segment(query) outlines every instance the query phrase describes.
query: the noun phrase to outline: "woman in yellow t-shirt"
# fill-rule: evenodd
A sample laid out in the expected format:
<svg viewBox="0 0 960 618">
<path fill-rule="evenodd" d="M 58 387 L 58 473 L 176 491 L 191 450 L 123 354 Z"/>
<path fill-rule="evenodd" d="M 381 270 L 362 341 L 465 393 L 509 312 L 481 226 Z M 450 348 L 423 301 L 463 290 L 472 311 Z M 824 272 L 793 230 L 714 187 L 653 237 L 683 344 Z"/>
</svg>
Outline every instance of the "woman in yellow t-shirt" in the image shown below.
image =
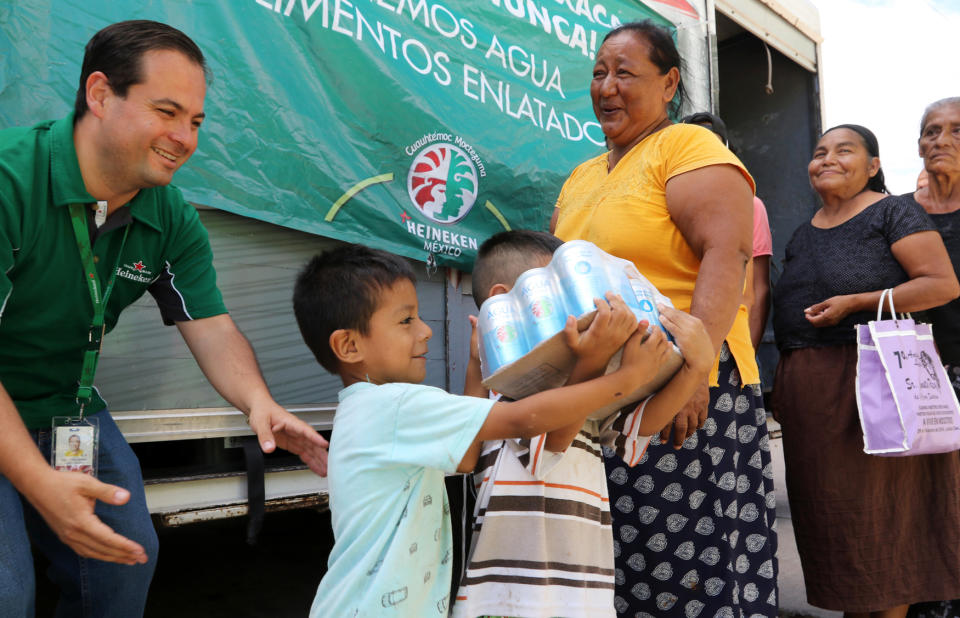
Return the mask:
<svg viewBox="0 0 960 618">
<path fill-rule="evenodd" d="M 609 33 L 597 53 L 590 90 L 594 111 L 608 141 L 609 152 L 578 165 L 563 187 L 550 226 L 562 240 L 586 239 L 613 255 L 631 260 L 678 308 L 701 318 L 712 338 L 718 359 L 716 369 L 662 434 L 664 444 L 652 445 L 633 471 L 614 459 L 607 459 L 617 564 L 616 611 L 631 616 L 640 611 L 653 615 L 776 615 L 775 502 L 765 417 L 743 295 L 746 263 L 751 259 L 753 181 L 743 165 L 707 128 L 673 123 L 668 112 L 678 90 L 682 93 L 679 55 L 669 33 L 647 21 L 622 25 Z"/>
</svg>

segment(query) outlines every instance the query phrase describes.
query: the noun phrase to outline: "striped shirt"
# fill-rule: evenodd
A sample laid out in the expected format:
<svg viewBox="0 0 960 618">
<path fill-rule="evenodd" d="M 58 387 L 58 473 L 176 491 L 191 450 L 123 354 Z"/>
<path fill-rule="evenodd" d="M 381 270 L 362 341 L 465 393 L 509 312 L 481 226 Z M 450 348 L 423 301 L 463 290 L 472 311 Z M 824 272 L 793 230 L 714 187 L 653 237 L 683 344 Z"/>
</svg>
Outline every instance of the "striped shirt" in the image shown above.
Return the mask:
<svg viewBox="0 0 960 618">
<path fill-rule="evenodd" d="M 473 533 L 467 568 L 456 597 L 452 613 L 453 618 L 499 615 L 521 618 L 564 616 L 572 618 L 614 617 L 614 559 L 610 509 L 601 445 L 612 447 L 631 466 L 638 463 L 651 438 L 637 435 L 643 408 L 642 404 L 627 414 L 617 413 L 603 421 L 587 420 L 567 451 L 556 454 L 545 449 L 546 434 L 534 438 L 485 442 L 474 474 L 477 496 Z"/>
</svg>

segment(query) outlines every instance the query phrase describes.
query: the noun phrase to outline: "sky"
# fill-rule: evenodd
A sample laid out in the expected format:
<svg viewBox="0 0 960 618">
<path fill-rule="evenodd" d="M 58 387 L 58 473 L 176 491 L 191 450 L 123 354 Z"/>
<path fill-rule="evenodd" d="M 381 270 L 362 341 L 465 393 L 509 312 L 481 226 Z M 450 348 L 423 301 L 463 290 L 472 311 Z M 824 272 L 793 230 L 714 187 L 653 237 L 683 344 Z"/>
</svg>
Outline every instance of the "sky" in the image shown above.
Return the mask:
<svg viewBox="0 0 960 618">
<path fill-rule="evenodd" d="M 810 0 L 819 11 L 822 37 L 822 82 L 824 97 L 823 123 L 825 128 L 845 123 L 861 124 L 872 130 L 878 137 L 881 161 L 889 190 L 894 194 L 912 191 L 923 163 L 916 151 L 920 120 L 926 106 L 933 101 L 950 96 L 960 96 L 960 54 L 957 47 L 960 36 L 960 0 Z"/>
</svg>

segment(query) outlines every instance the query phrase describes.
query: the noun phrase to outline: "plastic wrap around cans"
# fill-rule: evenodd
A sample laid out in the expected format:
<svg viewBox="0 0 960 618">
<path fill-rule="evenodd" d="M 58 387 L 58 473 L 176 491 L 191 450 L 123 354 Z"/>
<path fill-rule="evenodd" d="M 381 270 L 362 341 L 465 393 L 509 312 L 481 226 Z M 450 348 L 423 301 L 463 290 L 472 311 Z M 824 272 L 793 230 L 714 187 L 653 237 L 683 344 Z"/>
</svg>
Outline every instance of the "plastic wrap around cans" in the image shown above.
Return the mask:
<svg viewBox="0 0 960 618">
<path fill-rule="evenodd" d="M 568 311 L 577 317 L 596 309 L 594 298 L 604 298 L 607 291 L 616 291 L 605 268 L 605 254 L 593 244 L 586 241 L 569 241 L 555 251 L 552 264 L 556 264 L 558 277 L 568 305 Z"/>
<path fill-rule="evenodd" d="M 547 268 L 535 268 L 520 275 L 514 286 L 520 306 L 524 322 L 528 327 L 527 331 L 528 337 L 534 345 L 563 330 L 568 314 L 562 293 L 551 270 Z"/>
<path fill-rule="evenodd" d="M 493 372 L 497 369 L 514 361 L 528 352 L 532 347 L 527 342 L 524 330 L 524 322 L 520 311 L 511 295 L 502 295 L 489 298 L 483 303 L 478 320 L 478 329 L 482 339 L 480 348 L 481 364 L 485 374 Z"/>
<path fill-rule="evenodd" d="M 658 301 L 669 304 L 669 299 L 660 295 L 630 262 L 607 254 L 590 242 L 577 240 L 568 242 L 557 249 L 549 265 L 529 270 L 520 275 L 508 293 L 488 298 L 481 307 L 478 326 L 482 375 L 486 378 L 530 352 L 534 347 L 563 330 L 569 314 L 579 318 L 595 310 L 594 298 L 603 298 L 608 291 L 618 293 L 637 318 L 662 329 L 656 305 Z"/>
</svg>

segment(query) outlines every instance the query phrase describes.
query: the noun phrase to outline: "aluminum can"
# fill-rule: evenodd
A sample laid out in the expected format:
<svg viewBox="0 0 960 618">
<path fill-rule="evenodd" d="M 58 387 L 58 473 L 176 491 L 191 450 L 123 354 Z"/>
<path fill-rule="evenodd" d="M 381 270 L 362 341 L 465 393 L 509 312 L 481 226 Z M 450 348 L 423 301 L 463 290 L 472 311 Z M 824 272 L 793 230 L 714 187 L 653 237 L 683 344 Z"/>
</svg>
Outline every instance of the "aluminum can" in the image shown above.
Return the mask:
<svg viewBox="0 0 960 618">
<path fill-rule="evenodd" d="M 633 295 L 636 300 L 636 306 L 631 305 L 631 309 L 635 314 L 638 320 L 644 320 L 648 321 L 650 328 L 656 327 L 662 329 L 667 336 L 668 340 L 673 341 L 673 339 L 669 332 L 664 329 L 659 319 L 659 312 L 656 306 L 657 298 L 653 291 L 638 280 L 634 279 L 630 279 Z"/>
<path fill-rule="evenodd" d="M 498 295 L 487 299 L 482 305 L 478 319 L 478 335 L 480 339 L 480 352 L 483 377 L 488 377 L 498 369 L 516 360 L 528 352 L 532 346 L 528 345 L 523 329 L 524 325 L 521 312 L 512 295 Z"/>
<path fill-rule="evenodd" d="M 568 311 L 578 317 L 595 309 L 594 298 L 604 298 L 607 291 L 617 291 L 606 270 L 604 255 L 594 244 L 584 241 L 569 241 L 556 250 L 553 260 L 561 286 L 566 298 Z"/>
<path fill-rule="evenodd" d="M 634 281 L 622 270 L 616 270 L 611 277 L 615 279 L 616 289 L 617 293 L 621 296 L 624 302 L 639 319 L 646 319 L 645 313 L 641 308 L 641 303 L 637 296 L 637 292 L 634 288 Z"/>
<path fill-rule="evenodd" d="M 528 341 L 532 347 L 564 329 L 567 315 L 565 303 L 554 273 L 550 268 L 536 268 L 525 272 L 518 277 L 513 287 L 521 308 Z"/>
</svg>

